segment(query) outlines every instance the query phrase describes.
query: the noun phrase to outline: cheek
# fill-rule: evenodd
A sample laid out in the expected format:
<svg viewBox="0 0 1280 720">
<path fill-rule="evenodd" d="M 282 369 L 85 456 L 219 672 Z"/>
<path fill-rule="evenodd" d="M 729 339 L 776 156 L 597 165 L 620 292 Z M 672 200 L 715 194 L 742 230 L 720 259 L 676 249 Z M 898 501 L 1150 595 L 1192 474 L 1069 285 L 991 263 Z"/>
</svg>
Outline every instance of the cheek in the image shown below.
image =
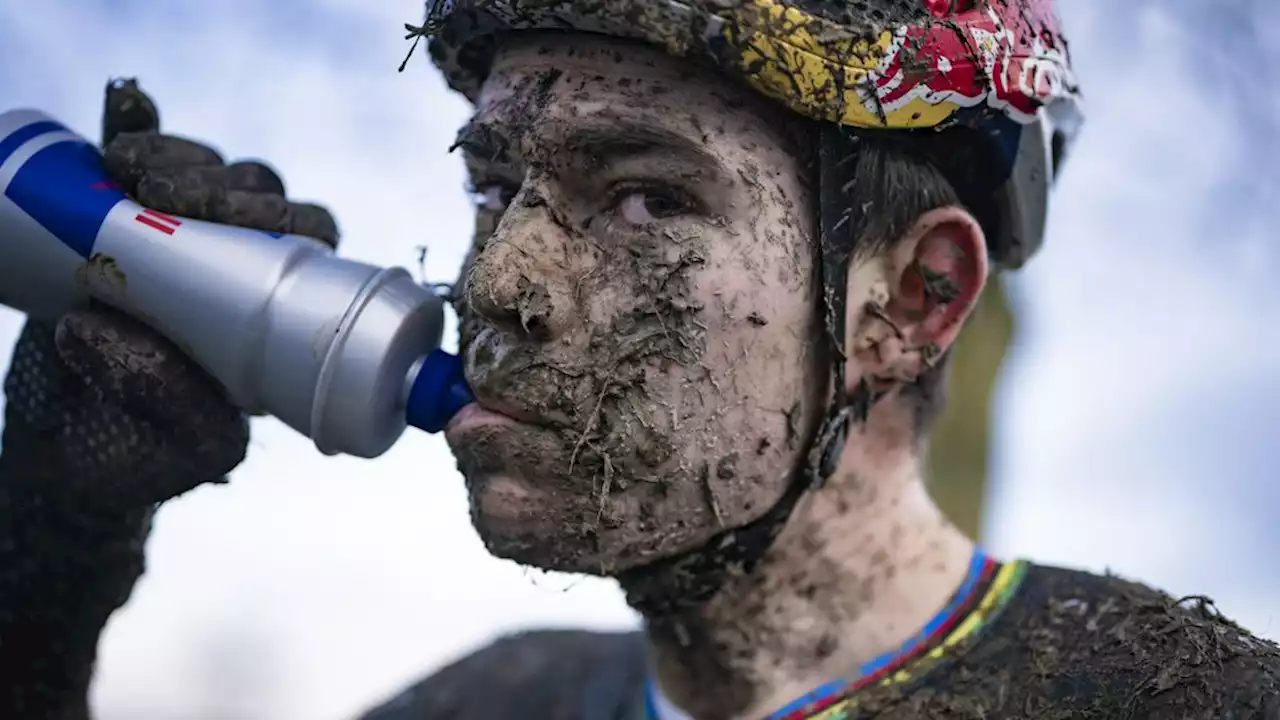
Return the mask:
<svg viewBox="0 0 1280 720">
<path fill-rule="evenodd" d="M 807 416 L 813 414 L 808 391 L 816 372 L 811 339 L 817 336 L 816 294 L 812 278 L 811 254 L 800 231 L 780 222 L 742 232 L 711 245 L 707 266 L 698 281 L 698 298 L 704 305 L 703 318 L 707 327 L 706 380 L 699 394 L 716 398 L 706 405 L 706 424 L 721 441 L 711 465 L 717 469 L 712 480 L 724 512 L 737 523 L 753 518 L 773 504 L 802 457 Z"/>
</svg>

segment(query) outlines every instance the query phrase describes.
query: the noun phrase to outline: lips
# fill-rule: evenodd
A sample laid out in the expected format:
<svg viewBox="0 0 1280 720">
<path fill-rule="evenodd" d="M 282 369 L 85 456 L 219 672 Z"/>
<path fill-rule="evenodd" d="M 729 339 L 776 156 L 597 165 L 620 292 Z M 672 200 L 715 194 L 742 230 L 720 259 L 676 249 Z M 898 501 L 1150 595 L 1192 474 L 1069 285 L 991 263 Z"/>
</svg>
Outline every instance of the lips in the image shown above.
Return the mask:
<svg viewBox="0 0 1280 720">
<path fill-rule="evenodd" d="M 498 424 L 505 424 L 517 422 L 515 420 L 505 415 L 488 410 L 479 404 L 473 402 L 463 407 L 449 422 L 445 430 L 446 438 L 454 440 L 460 435 L 480 427 Z"/>
</svg>

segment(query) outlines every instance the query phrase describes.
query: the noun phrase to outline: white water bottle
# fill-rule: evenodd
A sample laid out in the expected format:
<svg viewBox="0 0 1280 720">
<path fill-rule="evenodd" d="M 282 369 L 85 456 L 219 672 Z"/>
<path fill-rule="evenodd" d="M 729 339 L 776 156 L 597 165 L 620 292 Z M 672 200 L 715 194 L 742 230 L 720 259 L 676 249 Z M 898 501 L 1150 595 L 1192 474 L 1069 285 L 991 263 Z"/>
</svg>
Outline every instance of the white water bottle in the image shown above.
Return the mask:
<svg viewBox="0 0 1280 720">
<path fill-rule="evenodd" d="M 50 321 L 95 299 L 142 321 L 172 341 L 223 385 L 234 402 L 248 412 L 271 414 L 311 438 L 323 453 L 375 457 L 388 450 L 409 424 L 436 433 L 471 398 L 457 358 L 439 349 L 444 321 L 443 300 L 401 268 L 383 268 L 336 257 L 326 245 L 311 238 L 258 231 L 169 216 L 137 205 L 106 175 L 98 149 L 42 112 L 21 110 L 0 114 L 0 303 Z"/>
</svg>

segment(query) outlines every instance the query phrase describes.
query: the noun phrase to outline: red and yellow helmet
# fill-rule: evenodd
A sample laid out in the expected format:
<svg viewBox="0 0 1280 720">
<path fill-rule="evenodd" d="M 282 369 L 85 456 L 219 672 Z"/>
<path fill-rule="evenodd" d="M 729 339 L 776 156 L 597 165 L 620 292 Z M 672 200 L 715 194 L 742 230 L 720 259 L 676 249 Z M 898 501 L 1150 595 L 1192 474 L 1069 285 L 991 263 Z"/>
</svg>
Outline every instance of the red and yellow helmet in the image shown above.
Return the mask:
<svg viewBox="0 0 1280 720">
<path fill-rule="evenodd" d="M 915 131 L 961 126 L 977 129 L 990 139 L 983 161 L 990 162 L 1000 216 L 991 244 L 994 259 L 1007 266 L 1019 267 L 1041 245 L 1050 186 L 1080 124 L 1079 92 L 1051 0 L 428 0 L 424 28 L 432 58 L 453 88 L 472 99 L 489 71 L 496 34 L 517 30 L 571 30 L 604 34 L 656 44 L 675 56 L 706 60 L 798 113 L 815 120 L 864 129 Z"/>
</svg>

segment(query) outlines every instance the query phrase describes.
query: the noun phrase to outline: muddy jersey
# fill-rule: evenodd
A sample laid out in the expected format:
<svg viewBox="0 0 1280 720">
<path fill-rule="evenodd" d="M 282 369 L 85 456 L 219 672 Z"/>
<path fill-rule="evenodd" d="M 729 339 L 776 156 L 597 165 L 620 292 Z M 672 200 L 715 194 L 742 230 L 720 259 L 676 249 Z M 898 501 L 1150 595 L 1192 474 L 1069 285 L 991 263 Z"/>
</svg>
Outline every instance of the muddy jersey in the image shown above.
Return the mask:
<svg viewBox="0 0 1280 720">
<path fill-rule="evenodd" d="M 930 640 L 854 680 L 828 685 L 769 716 L 778 720 L 953 719 L 1040 718 L 1050 720 L 1085 718 L 1128 718 L 1230 720 L 1280 720 L 1280 647 L 1255 637 L 1219 614 L 1205 597 L 1176 598 L 1118 578 L 1016 562 L 993 563 L 961 598 L 962 608 L 928 633 Z M 505 638 L 433 674 L 361 720 L 655 720 L 654 699 L 646 684 L 646 654 L 640 634 L 541 630 Z"/>
</svg>

